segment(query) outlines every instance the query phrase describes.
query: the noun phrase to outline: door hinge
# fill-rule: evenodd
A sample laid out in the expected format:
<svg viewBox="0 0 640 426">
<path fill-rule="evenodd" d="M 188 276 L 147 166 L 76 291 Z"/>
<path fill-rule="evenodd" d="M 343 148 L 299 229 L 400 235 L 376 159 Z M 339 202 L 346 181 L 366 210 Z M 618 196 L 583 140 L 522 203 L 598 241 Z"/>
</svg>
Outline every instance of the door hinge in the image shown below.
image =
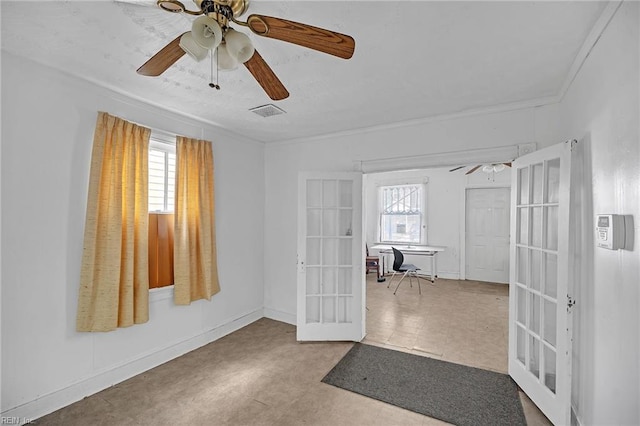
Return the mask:
<svg viewBox="0 0 640 426">
<path fill-rule="evenodd" d="M 575 298 L 574 300 L 570 295 L 567 295 L 567 312 L 571 312 L 571 308 L 576 304 Z"/>
</svg>

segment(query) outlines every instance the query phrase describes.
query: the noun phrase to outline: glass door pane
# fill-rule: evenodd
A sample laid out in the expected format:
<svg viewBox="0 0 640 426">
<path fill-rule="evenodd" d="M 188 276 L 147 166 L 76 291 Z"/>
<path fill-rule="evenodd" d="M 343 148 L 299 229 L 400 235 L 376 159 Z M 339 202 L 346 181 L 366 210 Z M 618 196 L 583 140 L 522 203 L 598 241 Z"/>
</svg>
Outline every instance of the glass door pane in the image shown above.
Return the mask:
<svg viewBox="0 0 640 426">
<path fill-rule="evenodd" d="M 522 205 L 529 204 L 529 167 L 524 167 L 519 169 L 518 170 L 518 190 L 517 194 L 518 194 L 517 204 Z"/>
<path fill-rule="evenodd" d="M 339 184 L 339 198 L 340 202 L 339 207 L 350 208 L 353 206 L 353 181 L 347 180 L 340 180 L 338 184 Z"/>
<path fill-rule="evenodd" d="M 557 158 L 547 161 L 546 186 L 546 203 L 558 203 L 559 199 L 560 159 Z"/>
<path fill-rule="evenodd" d="M 543 164 L 536 164 L 531 167 L 532 185 L 532 204 L 541 204 L 543 201 Z"/>
<path fill-rule="evenodd" d="M 556 390 L 556 355 L 554 350 L 550 347 L 545 345 L 544 348 L 545 369 L 544 384 L 553 394 Z"/>
<path fill-rule="evenodd" d="M 322 181 L 314 179 L 314 180 L 307 180 L 306 199 L 306 207 L 322 207 Z"/>
<path fill-rule="evenodd" d="M 321 219 L 321 213 L 322 213 L 321 209 L 315 208 L 307 208 L 307 237 L 316 236 L 320 236 L 322 227 Z"/>
<path fill-rule="evenodd" d="M 337 182 L 333 180 L 322 180 L 323 194 L 323 207 L 326 208 L 337 207 L 337 196 L 338 198 L 337 190 Z"/>
</svg>

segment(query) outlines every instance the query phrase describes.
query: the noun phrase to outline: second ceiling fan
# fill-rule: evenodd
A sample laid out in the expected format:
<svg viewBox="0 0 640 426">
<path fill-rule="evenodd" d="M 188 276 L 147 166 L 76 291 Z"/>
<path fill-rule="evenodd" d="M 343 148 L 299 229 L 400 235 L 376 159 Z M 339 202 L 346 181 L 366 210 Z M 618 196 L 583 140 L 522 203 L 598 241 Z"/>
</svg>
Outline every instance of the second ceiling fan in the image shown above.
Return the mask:
<svg viewBox="0 0 640 426">
<path fill-rule="evenodd" d="M 502 171 L 507 167 L 511 167 L 512 163 L 510 162 L 504 162 L 502 163 L 480 164 L 474 166 L 464 174 L 468 175 L 475 172 L 479 169 L 486 173 L 498 173 Z M 459 166 L 449 170 L 449 172 L 453 172 L 463 168 L 468 167 L 469 166 Z"/>
<path fill-rule="evenodd" d="M 332 31 L 279 18 L 255 14 L 249 15 L 245 22 L 237 19 L 246 12 L 250 0 L 193 0 L 199 10 L 195 11 L 189 10 L 179 0 L 157 0 L 157 5 L 163 10 L 174 13 L 184 13 L 196 16 L 200 15 L 193 23 L 191 30 L 181 34 L 153 56 L 137 70 L 138 74 L 146 76 L 159 76 L 186 53 L 198 62 L 210 55 L 217 55 L 217 69 L 233 69 L 241 63 L 245 66 L 272 100 L 281 100 L 289 97 L 289 92 L 253 46 L 247 35 L 232 28 L 231 23 L 248 28 L 254 35 L 281 40 L 345 59 L 352 58 L 356 44 L 352 37 Z M 219 89 L 218 85 L 212 82 L 210 86 Z"/>
</svg>

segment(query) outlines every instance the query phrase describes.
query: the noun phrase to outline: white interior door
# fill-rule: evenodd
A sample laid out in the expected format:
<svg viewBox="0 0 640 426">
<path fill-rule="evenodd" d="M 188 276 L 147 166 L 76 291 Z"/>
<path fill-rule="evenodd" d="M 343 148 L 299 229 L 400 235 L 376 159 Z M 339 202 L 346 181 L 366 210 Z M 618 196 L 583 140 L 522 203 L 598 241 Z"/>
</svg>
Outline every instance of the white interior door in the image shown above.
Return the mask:
<svg viewBox="0 0 640 426">
<path fill-rule="evenodd" d="M 365 255 L 362 242 L 362 175 L 358 173 L 300 173 L 299 182 L 298 247 L 297 339 L 305 341 L 316 340 L 341 340 L 360 341 L 364 336 L 364 297 L 365 285 L 363 268 Z"/>
<path fill-rule="evenodd" d="M 570 424 L 571 323 L 569 298 L 570 268 L 569 238 L 571 142 L 567 142 L 543 149 L 519 158 L 513 164 L 511 225 L 511 262 L 509 320 L 509 373 L 522 389 L 554 424 Z"/>
<path fill-rule="evenodd" d="M 471 188 L 466 190 L 466 211 L 465 228 L 466 238 L 465 273 L 467 279 L 500 283 L 509 283 L 509 242 L 510 220 L 510 188 Z"/>
</svg>

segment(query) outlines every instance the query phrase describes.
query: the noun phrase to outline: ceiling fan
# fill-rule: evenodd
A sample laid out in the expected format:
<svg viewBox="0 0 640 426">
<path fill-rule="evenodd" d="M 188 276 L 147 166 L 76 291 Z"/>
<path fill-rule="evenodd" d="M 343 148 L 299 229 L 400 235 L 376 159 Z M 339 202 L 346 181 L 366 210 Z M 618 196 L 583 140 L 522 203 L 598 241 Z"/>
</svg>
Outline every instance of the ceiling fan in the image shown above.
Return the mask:
<svg viewBox="0 0 640 426">
<path fill-rule="evenodd" d="M 352 37 L 328 30 L 279 18 L 254 14 L 248 16 L 244 22 L 237 19 L 248 10 L 249 0 L 193 0 L 199 10 L 195 11 L 187 9 L 179 0 L 156 0 L 157 6 L 166 11 L 173 13 L 183 13 L 198 16 L 193 23 L 191 30 L 181 34 L 153 56 L 137 70 L 138 74 L 146 76 L 159 76 L 186 53 L 198 62 L 209 55 L 217 57 L 217 69 L 230 70 L 242 63 L 249 71 L 272 100 L 281 100 L 288 97 L 289 93 L 282 83 L 256 50 L 247 35 L 232 28 L 231 23 L 247 28 L 256 35 L 288 42 L 345 59 L 352 58 L 356 44 Z M 220 86 L 212 81 L 209 86 L 219 90 Z"/>
<path fill-rule="evenodd" d="M 482 164 L 476 165 L 469 170 L 464 174 L 468 175 L 473 173 L 479 169 L 486 173 L 497 173 L 503 171 L 507 167 L 511 167 L 512 162 L 504 162 L 502 163 L 498 163 Z M 462 169 L 468 166 L 464 165 L 463 166 L 459 166 L 449 170 L 449 172 L 453 172 Z"/>
</svg>

